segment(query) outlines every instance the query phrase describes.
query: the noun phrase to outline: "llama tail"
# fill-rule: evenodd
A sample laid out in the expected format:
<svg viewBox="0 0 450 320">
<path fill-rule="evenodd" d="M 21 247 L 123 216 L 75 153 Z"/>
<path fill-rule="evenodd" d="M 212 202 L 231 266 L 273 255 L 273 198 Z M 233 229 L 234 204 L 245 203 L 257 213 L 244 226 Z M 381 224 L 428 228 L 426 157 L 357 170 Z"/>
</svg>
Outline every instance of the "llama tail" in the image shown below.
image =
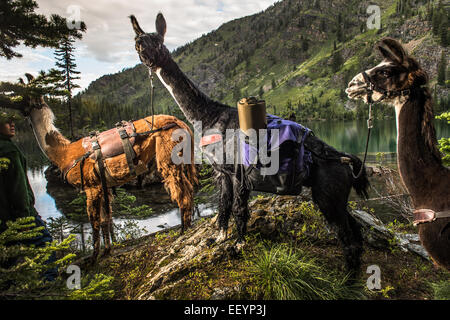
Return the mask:
<svg viewBox="0 0 450 320">
<path fill-rule="evenodd" d="M 368 199 L 368 189 L 370 185 L 365 168 L 365 165 L 363 169 L 362 167 L 362 172 L 359 177 L 355 178 L 354 179 L 353 183 L 353 187 L 358 195 L 362 198 L 367 199 Z M 346 154 L 346 156 L 350 157 L 352 161 L 353 165 L 353 172 L 354 176 L 358 175 L 361 169 L 361 166 L 363 166 L 362 162 L 357 156 L 350 154 Z"/>
</svg>

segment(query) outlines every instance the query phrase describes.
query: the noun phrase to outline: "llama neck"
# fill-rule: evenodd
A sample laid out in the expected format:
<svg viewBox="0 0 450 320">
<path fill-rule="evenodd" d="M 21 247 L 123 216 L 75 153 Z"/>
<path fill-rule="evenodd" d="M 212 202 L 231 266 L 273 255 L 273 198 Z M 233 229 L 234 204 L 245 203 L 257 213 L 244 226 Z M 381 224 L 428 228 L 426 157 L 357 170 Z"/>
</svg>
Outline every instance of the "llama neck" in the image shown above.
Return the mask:
<svg viewBox="0 0 450 320">
<path fill-rule="evenodd" d="M 164 67 L 155 69 L 157 76 L 168 90 L 184 114 L 186 118 L 190 123 L 201 122 L 204 130 L 214 128 L 224 132 L 226 128 L 235 128 L 237 125 L 237 109 L 224 105 L 211 99 L 198 89 L 196 85 L 181 71 L 176 63 L 170 58 Z"/>
<path fill-rule="evenodd" d="M 54 125 L 54 115 L 50 108 L 45 104 L 41 109 L 32 109 L 30 116 L 30 120 L 32 128 L 38 143 L 43 153 L 47 156 L 49 160 L 60 168 L 64 167 L 66 163 L 61 151 L 71 142 L 65 138 Z"/>
<path fill-rule="evenodd" d="M 426 108 L 431 108 L 431 101 L 429 97 L 422 92 L 417 92 L 417 98 L 413 98 L 403 103 L 398 102 L 395 107 L 397 120 L 397 161 L 401 178 L 412 198 L 415 207 L 432 204 L 433 194 L 437 194 L 440 190 L 436 190 L 444 186 L 439 181 L 449 174 L 449 170 L 442 166 L 439 154 L 435 148 L 437 141 L 435 137 L 434 125 L 432 121 L 426 121 L 425 126 L 423 120 L 425 116 Z"/>
</svg>

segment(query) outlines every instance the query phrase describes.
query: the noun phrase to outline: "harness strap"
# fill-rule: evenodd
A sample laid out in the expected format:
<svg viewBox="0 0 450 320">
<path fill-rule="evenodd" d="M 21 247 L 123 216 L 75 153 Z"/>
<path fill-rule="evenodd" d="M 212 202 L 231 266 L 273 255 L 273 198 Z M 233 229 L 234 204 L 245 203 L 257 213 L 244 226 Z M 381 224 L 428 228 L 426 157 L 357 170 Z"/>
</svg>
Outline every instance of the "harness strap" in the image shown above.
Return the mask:
<svg viewBox="0 0 450 320">
<path fill-rule="evenodd" d="M 373 103 L 377 103 L 380 102 L 386 98 L 402 96 L 406 96 L 410 94 L 411 93 L 411 89 L 410 88 L 401 90 L 388 90 L 381 88 L 375 84 L 373 82 L 369 75 L 364 71 L 363 70 L 362 74 L 366 83 L 369 85 L 367 91 L 367 99 L 369 104 Z M 378 91 L 376 92 L 382 93 L 382 95 L 377 101 L 373 101 L 372 96 L 374 91 Z"/>
<path fill-rule="evenodd" d="M 436 220 L 436 219 L 445 218 L 449 218 L 450 216 L 450 210 L 436 212 L 430 209 L 418 209 L 413 212 L 414 220 L 412 225 L 416 226 L 420 224 L 432 222 Z"/>
<path fill-rule="evenodd" d="M 92 152 L 88 152 L 81 157 L 73 161 L 73 162 L 69 168 L 63 169 L 62 173 L 62 177 L 65 182 L 67 181 L 67 177 L 68 173 L 80 163 L 80 178 L 81 182 L 80 193 L 84 192 L 84 181 L 83 168 L 85 160 L 92 154 Z"/>
<path fill-rule="evenodd" d="M 173 127 L 177 126 L 177 124 L 175 123 L 170 123 L 162 127 L 155 129 L 139 133 L 136 133 L 137 136 L 144 136 L 160 131 L 167 130 Z M 148 122 L 146 119 L 145 121 L 148 123 Z"/>
<path fill-rule="evenodd" d="M 128 134 L 124 128 L 118 128 L 118 132 L 121 139 L 128 166 L 130 171 L 130 175 L 134 177 L 136 174 L 135 166 L 133 160 L 134 159 L 136 155 L 130 143 Z"/>
<path fill-rule="evenodd" d="M 104 208 L 106 213 L 109 213 L 110 209 L 110 204 L 109 199 L 108 188 L 105 173 L 105 167 L 103 161 L 102 153 L 99 145 L 96 139 L 92 143 L 93 147 L 97 160 L 102 188 L 102 189 L 104 196 Z"/>
<path fill-rule="evenodd" d="M 85 159 L 88 157 L 82 157 L 80 164 L 80 176 L 81 186 L 80 193 L 83 193 L 84 191 L 84 179 L 83 170 Z"/>
</svg>

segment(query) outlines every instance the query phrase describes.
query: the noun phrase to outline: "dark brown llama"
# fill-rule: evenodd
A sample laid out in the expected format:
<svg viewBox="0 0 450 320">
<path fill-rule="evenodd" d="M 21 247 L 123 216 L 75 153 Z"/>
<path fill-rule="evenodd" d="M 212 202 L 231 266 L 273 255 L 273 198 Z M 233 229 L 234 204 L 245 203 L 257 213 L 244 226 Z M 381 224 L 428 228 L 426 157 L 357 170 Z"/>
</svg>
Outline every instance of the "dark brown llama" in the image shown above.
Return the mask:
<svg viewBox="0 0 450 320">
<path fill-rule="evenodd" d="M 395 107 L 397 122 L 397 160 L 401 178 L 411 196 L 415 209 L 414 216 L 415 222 L 419 224 L 419 234 L 422 244 L 436 263 L 450 271 L 450 170 L 442 165 L 441 156 L 436 146 L 437 142 L 433 122 L 434 118 L 430 90 L 425 86 L 428 81 L 427 73 L 423 70 L 415 59 L 408 55 L 400 43 L 390 38 L 384 38 L 378 43 L 377 47 L 384 59 L 380 64 L 355 76 L 348 86 L 346 91 L 349 97 L 355 99 L 361 99 L 367 102 L 381 100 Z"/>
</svg>

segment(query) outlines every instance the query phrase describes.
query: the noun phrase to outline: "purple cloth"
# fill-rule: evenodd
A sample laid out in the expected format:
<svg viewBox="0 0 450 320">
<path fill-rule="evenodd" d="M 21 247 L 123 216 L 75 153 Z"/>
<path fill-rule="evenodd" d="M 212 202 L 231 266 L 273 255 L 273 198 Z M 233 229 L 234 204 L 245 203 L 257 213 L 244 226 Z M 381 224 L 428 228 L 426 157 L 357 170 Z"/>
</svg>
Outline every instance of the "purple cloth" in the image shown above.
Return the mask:
<svg viewBox="0 0 450 320">
<path fill-rule="evenodd" d="M 267 137 L 262 137 L 268 142 L 267 149 L 271 151 L 276 150 L 283 142 L 290 141 L 296 142 L 300 140 L 299 152 L 296 163 L 296 172 L 307 170 L 309 175 L 309 166 L 312 162 L 311 153 L 304 149 L 304 141 L 310 129 L 307 128 L 293 121 L 287 120 L 268 114 L 267 117 Z M 252 161 L 258 154 L 258 150 L 249 144 L 242 141 L 240 142 L 242 157 L 242 162 L 246 167 L 253 163 L 256 161 Z M 294 163 L 294 159 L 286 155 L 280 154 L 280 165 L 279 172 L 289 172 L 292 170 Z M 279 131 L 279 136 L 278 143 L 273 136 L 272 138 L 271 130 L 278 129 Z M 261 165 L 258 161 L 257 166 L 260 167 Z"/>
</svg>

